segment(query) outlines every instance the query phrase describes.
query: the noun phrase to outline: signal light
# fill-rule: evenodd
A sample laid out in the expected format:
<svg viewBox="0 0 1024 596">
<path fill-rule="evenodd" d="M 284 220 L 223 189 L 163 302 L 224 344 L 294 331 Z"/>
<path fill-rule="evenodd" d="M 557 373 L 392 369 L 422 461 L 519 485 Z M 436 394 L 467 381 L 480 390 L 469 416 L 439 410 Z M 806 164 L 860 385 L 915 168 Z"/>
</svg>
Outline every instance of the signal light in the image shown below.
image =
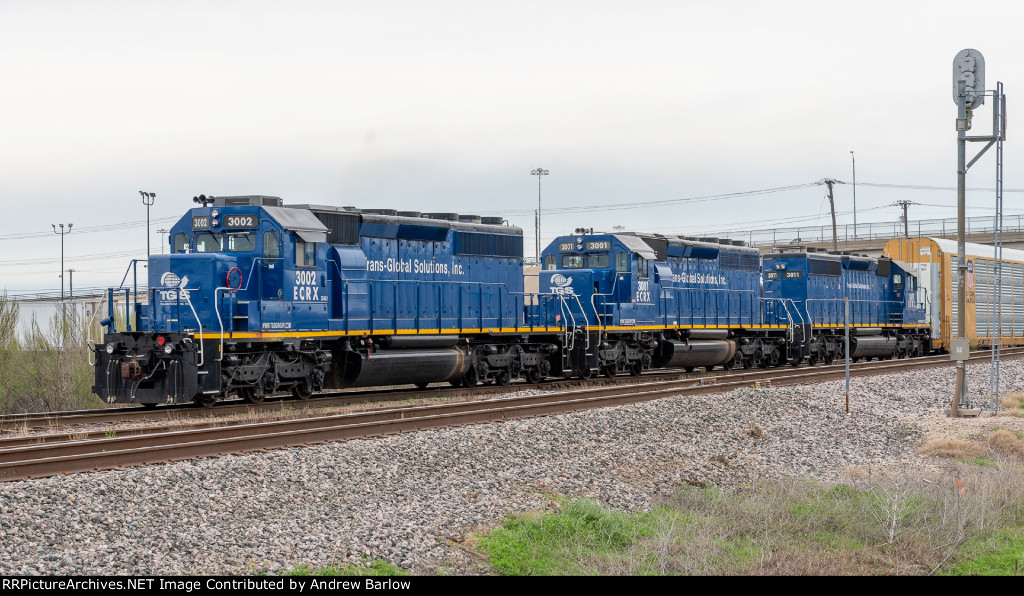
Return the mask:
<svg viewBox="0 0 1024 596">
<path fill-rule="evenodd" d="M 166 338 L 162 336 L 158 336 L 157 341 L 158 346 L 163 346 L 166 342 Z"/>
</svg>

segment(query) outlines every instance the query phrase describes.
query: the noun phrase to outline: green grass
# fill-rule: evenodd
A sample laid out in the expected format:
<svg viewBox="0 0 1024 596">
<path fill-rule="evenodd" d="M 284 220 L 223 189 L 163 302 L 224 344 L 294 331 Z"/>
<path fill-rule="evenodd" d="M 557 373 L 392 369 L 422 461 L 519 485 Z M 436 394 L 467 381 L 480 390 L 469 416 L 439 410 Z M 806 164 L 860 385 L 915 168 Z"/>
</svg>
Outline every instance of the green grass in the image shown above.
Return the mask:
<svg viewBox="0 0 1024 596">
<path fill-rule="evenodd" d="M 566 500 L 559 512 L 509 518 L 477 542 L 499 575 L 780 574 L 922 574 L 942 568 L 953 574 L 1001 574 L 1024 573 L 1024 501 L 1016 487 L 1022 481 L 1019 468 L 997 468 L 973 468 L 979 476 L 968 481 L 969 490 L 963 493 L 953 481 L 913 483 L 906 479 L 899 485 L 861 483 L 823 488 L 809 481 L 755 486 L 728 492 L 685 485 L 664 506 L 645 513 L 629 514 L 608 509 L 591 500 Z M 960 531 L 957 519 L 972 519 L 986 505 L 985 528 L 969 521 Z M 1000 497 L 996 485 L 1005 485 Z M 958 549 L 963 536 L 968 540 Z"/>
<path fill-rule="evenodd" d="M 331 565 L 315 569 L 307 565 L 300 565 L 282 574 L 292 576 L 400 576 L 409 575 L 408 571 L 403 570 L 387 562 L 377 560 L 369 562 L 367 565 L 349 564 L 341 566 Z"/>
<path fill-rule="evenodd" d="M 1020 528 L 1015 531 L 1003 530 L 986 539 L 977 539 L 968 541 L 964 546 L 964 556 L 950 569 L 943 575 L 982 575 L 989 576 L 1024 575 L 1024 533 Z"/>
<path fill-rule="evenodd" d="M 567 575 L 588 573 L 592 560 L 617 556 L 624 553 L 640 538 L 651 535 L 653 521 L 658 513 L 630 515 L 609 510 L 590 500 L 573 500 L 565 503 L 560 512 L 532 518 L 526 517 L 511 517 L 479 541 L 480 547 L 490 555 L 491 562 L 499 573 L 510 575 Z"/>
</svg>

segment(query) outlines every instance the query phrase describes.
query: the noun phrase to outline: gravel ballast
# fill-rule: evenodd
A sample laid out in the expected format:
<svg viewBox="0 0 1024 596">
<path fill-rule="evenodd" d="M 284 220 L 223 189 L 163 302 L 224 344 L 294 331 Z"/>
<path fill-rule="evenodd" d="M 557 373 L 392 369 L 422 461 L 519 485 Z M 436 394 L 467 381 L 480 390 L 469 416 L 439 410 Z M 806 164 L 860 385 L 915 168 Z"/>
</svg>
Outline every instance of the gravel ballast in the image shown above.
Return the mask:
<svg viewBox="0 0 1024 596">
<path fill-rule="evenodd" d="M 882 468 L 913 455 L 925 429 L 940 424 L 952 393 L 953 367 L 852 379 L 850 414 L 844 413 L 844 381 L 794 387 L 748 388 L 715 395 L 671 398 L 640 404 L 548 417 L 169 464 L 0 484 L 0 574 L 230 574 L 280 571 L 299 564 L 322 565 L 380 559 L 417 572 L 464 569 L 467 559 L 452 543 L 499 522 L 507 514 L 546 508 L 553 495 L 594 498 L 610 506 L 631 511 L 645 509 L 686 481 L 728 488 L 767 478 L 804 475 L 832 483 L 849 467 Z M 1024 391 L 1024 360 L 1008 360 L 1001 366 L 1003 393 Z M 968 382 L 976 400 L 988 392 L 989 365 L 971 365 Z"/>
</svg>

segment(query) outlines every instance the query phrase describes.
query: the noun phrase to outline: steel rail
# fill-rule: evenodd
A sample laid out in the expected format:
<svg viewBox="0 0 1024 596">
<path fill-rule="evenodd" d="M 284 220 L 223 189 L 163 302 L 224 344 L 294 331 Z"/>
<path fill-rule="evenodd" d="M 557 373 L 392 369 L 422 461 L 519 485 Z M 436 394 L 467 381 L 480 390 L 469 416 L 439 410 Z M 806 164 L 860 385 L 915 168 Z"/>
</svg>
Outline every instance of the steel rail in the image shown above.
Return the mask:
<svg viewBox="0 0 1024 596">
<path fill-rule="evenodd" d="M 146 420 L 171 419 L 175 416 L 204 419 L 263 411 L 312 409 L 401 400 L 451 398 L 511 392 L 524 388 L 537 388 L 559 390 L 596 384 L 619 385 L 642 383 L 651 378 L 673 379 L 730 378 L 740 375 L 770 374 L 762 371 L 778 370 L 769 368 L 753 371 L 745 369 L 719 370 L 712 373 L 686 373 L 681 369 L 661 369 L 645 373 L 640 377 L 622 375 L 611 378 L 595 377 L 588 380 L 552 378 L 539 384 L 481 385 L 468 388 L 437 385 L 426 389 L 395 388 L 385 389 L 364 389 L 325 393 L 309 401 L 275 398 L 260 404 L 245 403 L 240 400 L 230 400 L 212 408 L 206 408 L 193 404 L 180 404 L 156 408 L 132 407 L 21 414 L 0 416 L 0 431 L 25 430 L 48 426 L 53 427 L 106 423 L 115 424 Z M 948 355 L 934 355 L 912 359 L 898 360 L 902 362 L 948 360 Z M 1024 355 L 1024 348 L 1003 350 L 1003 356 Z M 827 370 L 832 367 L 841 368 L 840 364 L 827 365 L 817 364 L 814 370 Z M 865 366 L 867 361 L 853 366 Z M 70 432 L 62 435 L 82 434 Z M 5 444 L 0 438 L 0 448 Z"/>
</svg>

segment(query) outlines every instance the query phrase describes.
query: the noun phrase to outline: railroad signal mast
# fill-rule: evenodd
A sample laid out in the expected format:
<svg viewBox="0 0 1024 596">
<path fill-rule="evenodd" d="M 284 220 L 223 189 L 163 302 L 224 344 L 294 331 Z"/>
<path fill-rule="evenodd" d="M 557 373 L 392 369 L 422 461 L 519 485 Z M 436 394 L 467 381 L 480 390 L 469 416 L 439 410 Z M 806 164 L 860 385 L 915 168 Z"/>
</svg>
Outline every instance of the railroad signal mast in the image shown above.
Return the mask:
<svg viewBox="0 0 1024 596">
<path fill-rule="evenodd" d="M 1002 146 L 1006 132 L 1005 99 L 1002 82 L 998 82 L 994 91 L 985 91 L 985 63 L 981 53 L 973 49 L 966 49 L 957 53 L 953 62 L 953 99 L 957 106 L 956 130 L 958 134 L 957 209 L 957 231 L 958 251 L 957 264 L 958 280 L 957 336 L 951 341 L 951 358 L 956 361 L 956 382 L 950 412 L 951 417 L 962 416 L 961 407 L 971 408 L 967 384 L 966 365 L 970 350 L 966 329 L 966 312 L 968 267 L 965 245 L 965 186 L 966 172 L 993 144 L 997 144 L 996 190 L 997 223 L 1001 218 L 1002 206 Z M 992 96 L 993 117 L 991 136 L 966 136 L 972 125 L 973 111 L 983 105 L 987 94 Z M 968 162 L 966 158 L 966 142 L 986 142 L 985 146 Z M 993 345 L 993 357 L 1000 347 L 1002 320 L 999 314 L 999 338 Z M 998 360 L 993 358 L 993 367 L 998 367 Z M 1000 249 L 996 246 L 997 259 Z"/>
</svg>

